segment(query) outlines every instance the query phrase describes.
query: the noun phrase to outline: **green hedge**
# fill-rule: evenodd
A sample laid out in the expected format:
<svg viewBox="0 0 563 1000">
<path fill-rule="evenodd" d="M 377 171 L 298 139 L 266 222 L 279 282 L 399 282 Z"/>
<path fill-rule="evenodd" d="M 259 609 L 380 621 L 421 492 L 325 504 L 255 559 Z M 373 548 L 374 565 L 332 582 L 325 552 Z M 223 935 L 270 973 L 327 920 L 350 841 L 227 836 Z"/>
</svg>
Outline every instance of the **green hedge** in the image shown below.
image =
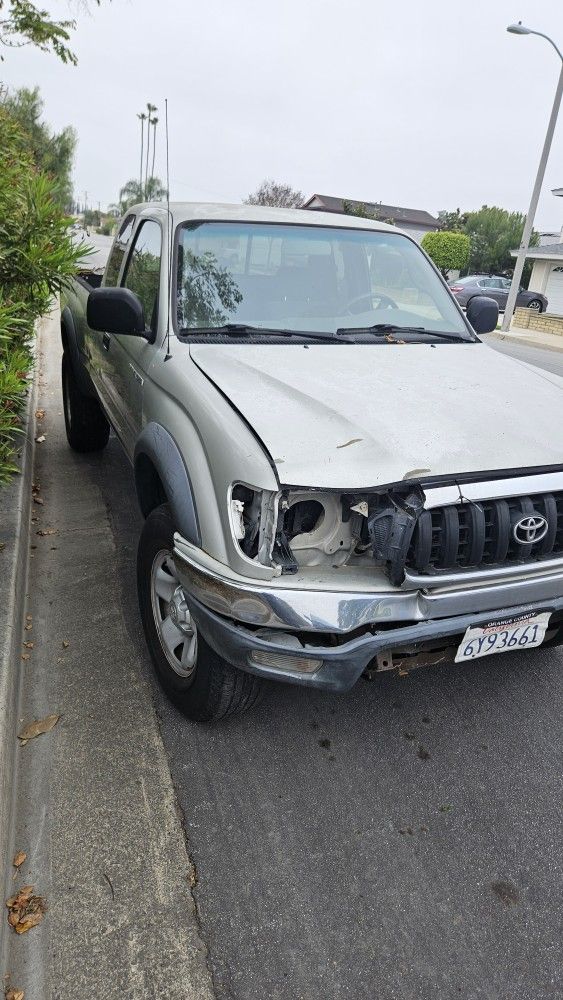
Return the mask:
<svg viewBox="0 0 563 1000">
<path fill-rule="evenodd" d="M 20 412 L 32 370 L 31 344 L 36 320 L 47 311 L 54 295 L 58 293 L 66 280 L 75 272 L 77 261 L 84 256 L 84 250 L 73 245 L 70 230 L 71 221 L 65 217 L 55 201 L 57 181 L 41 173 L 35 167 L 31 153 L 29 139 L 5 108 L 0 105 L 0 485 L 6 482 L 16 469 L 15 458 L 18 434 L 21 430 Z"/>
<path fill-rule="evenodd" d="M 463 233 L 452 231 L 440 231 L 436 232 L 427 232 L 421 242 L 423 248 L 446 278 L 449 271 L 464 269 L 468 264 L 470 249 L 470 238 Z"/>
</svg>

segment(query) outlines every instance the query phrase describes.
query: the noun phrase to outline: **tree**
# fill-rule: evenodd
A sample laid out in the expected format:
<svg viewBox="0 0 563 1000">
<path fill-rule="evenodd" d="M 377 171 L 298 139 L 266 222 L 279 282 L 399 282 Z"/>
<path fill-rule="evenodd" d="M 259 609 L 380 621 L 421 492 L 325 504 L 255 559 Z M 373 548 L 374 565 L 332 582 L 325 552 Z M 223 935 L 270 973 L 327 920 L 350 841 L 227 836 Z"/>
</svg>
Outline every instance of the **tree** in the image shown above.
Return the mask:
<svg viewBox="0 0 563 1000">
<path fill-rule="evenodd" d="M 38 169 L 52 178 L 56 185 L 55 198 L 60 207 L 70 211 L 72 204 L 72 168 L 77 139 L 75 130 L 71 127 L 66 127 L 59 133 L 54 133 L 42 119 L 44 106 L 38 86 L 32 89 L 23 87 L 4 96 L 3 104 L 10 115 L 21 127 L 29 138 L 29 148 Z"/>
<path fill-rule="evenodd" d="M 39 8 L 30 0 L 0 0 L 0 44 L 7 48 L 15 48 L 31 44 L 46 52 L 52 52 L 65 63 L 76 65 L 77 59 L 67 43 L 70 41 L 70 33 L 76 26 L 75 20 L 53 20 L 47 11 Z M 101 0 L 93 0 L 98 6 Z"/>
<path fill-rule="evenodd" d="M 471 247 L 469 265 L 471 271 L 477 273 L 500 273 L 513 270 L 514 262 L 510 252 L 520 247 L 525 218 L 522 213 L 508 211 L 499 207 L 486 205 L 477 211 L 468 213 L 464 229 L 471 240 Z M 534 230 L 530 240 L 530 246 L 537 246 L 540 235 Z"/>
<path fill-rule="evenodd" d="M 118 203 L 109 206 L 109 213 L 119 216 L 122 216 L 132 205 L 146 201 L 161 201 L 166 199 L 167 195 L 167 191 L 158 177 L 149 177 L 145 184 L 141 185 L 137 179 L 130 179 L 120 190 Z"/>
<path fill-rule="evenodd" d="M 181 276 L 179 280 L 178 301 L 178 319 L 183 328 L 187 328 L 191 320 L 194 326 L 217 327 L 226 322 L 236 309 L 243 297 L 234 278 L 228 269 L 219 265 L 214 254 L 210 250 L 198 256 L 190 250 L 184 249 L 181 258 Z"/>
<path fill-rule="evenodd" d="M 244 201 L 245 204 L 291 208 L 298 208 L 302 207 L 304 201 L 304 197 L 301 191 L 294 189 L 289 185 L 276 182 L 270 179 L 265 179 L 259 186 L 255 192 L 250 194 Z"/>
<path fill-rule="evenodd" d="M 454 211 L 447 211 L 443 210 L 438 212 L 438 219 L 440 223 L 440 228 L 450 232 L 464 232 L 467 221 L 467 213 L 461 213 L 459 207 Z"/>
<path fill-rule="evenodd" d="M 70 231 L 70 221 L 64 214 L 54 197 L 56 186 L 52 178 L 38 171 L 28 147 L 28 136 L 0 103 L 0 450 L 0 484 L 4 483 L 14 470 L 15 438 L 20 427 L 19 410 L 28 387 L 28 377 L 33 365 L 30 347 L 35 320 L 46 311 L 52 298 L 76 270 L 77 262 L 84 257 L 85 245 L 75 246 Z"/>
<path fill-rule="evenodd" d="M 344 200 L 343 203 L 343 209 L 345 214 L 352 216 L 369 219 L 386 223 L 391 225 L 395 224 L 394 219 L 385 216 L 378 205 L 368 205 L 367 204 Z"/>
<path fill-rule="evenodd" d="M 450 231 L 438 231 L 436 232 L 427 232 L 421 241 L 421 245 L 439 269 L 444 277 L 448 278 L 448 272 L 455 270 L 461 271 L 467 266 L 470 250 L 470 239 L 465 233 Z"/>
</svg>

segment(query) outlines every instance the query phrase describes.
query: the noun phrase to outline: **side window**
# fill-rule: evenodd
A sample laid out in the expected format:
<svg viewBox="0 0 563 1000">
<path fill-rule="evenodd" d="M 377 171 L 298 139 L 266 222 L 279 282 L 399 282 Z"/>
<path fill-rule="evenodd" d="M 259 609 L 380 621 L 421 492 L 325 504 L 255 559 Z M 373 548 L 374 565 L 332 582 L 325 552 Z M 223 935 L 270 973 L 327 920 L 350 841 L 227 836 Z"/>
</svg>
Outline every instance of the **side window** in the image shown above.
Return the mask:
<svg viewBox="0 0 563 1000">
<path fill-rule="evenodd" d="M 143 305 L 146 325 L 155 334 L 157 324 L 162 238 L 162 233 L 159 224 L 150 219 L 141 223 L 128 259 L 122 285 L 137 294 Z"/>
<path fill-rule="evenodd" d="M 117 285 L 121 264 L 131 237 L 135 220 L 135 216 L 131 215 L 125 218 L 121 226 L 117 237 L 114 243 L 106 268 L 104 285 L 112 287 Z"/>
</svg>

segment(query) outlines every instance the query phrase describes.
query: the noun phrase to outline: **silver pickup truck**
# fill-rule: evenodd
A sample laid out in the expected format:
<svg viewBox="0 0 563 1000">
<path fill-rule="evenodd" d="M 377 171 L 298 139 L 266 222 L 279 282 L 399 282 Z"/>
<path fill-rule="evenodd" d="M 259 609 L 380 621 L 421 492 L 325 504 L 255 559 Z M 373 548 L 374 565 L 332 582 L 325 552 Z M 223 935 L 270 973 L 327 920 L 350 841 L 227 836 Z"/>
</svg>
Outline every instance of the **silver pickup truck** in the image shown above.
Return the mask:
<svg viewBox="0 0 563 1000">
<path fill-rule="evenodd" d="M 465 316 L 430 260 L 410 237 L 392 226 L 353 217 L 260 207 L 157 203 L 134 206 L 120 224 L 102 280 L 77 278 L 63 298 L 61 318 L 64 413 L 70 447 L 82 452 L 104 449 L 112 427 L 131 461 L 144 526 L 139 539 L 137 583 L 143 625 L 157 675 L 168 694 L 191 719 L 208 722 L 252 706 L 266 678 L 344 692 L 363 675 L 442 662 L 465 663 L 484 656 L 563 640 L 563 379 L 495 353 L 476 336 L 496 327 L 498 307 L 490 298 L 474 297 Z"/>
</svg>

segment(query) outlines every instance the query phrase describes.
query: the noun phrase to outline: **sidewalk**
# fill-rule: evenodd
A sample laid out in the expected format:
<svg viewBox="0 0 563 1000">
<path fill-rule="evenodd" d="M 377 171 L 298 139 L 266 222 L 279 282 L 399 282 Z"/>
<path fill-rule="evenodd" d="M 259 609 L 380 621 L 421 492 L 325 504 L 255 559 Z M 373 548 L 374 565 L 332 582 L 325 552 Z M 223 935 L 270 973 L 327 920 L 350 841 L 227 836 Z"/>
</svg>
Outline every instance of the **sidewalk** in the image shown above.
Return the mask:
<svg viewBox="0 0 563 1000">
<path fill-rule="evenodd" d="M 563 351 L 563 335 L 553 334 L 512 326 L 509 332 L 504 333 L 498 329 L 489 335 L 502 340 L 508 340 L 539 348 L 548 349 L 558 351 Z"/>
<path fill-rule="evenodd" d="M 138 622 L 124 615 L 124 602 L 135 585 L 133 571 L 124 596 L 118 572 L 115 544 L 99 479 L 100 465 L 111 462 L 115 441 L 99 459 L 72 453 L 65 442 L 60 383 L 60 340 L 57 314 L 50 316 L 41 333 L 37 370 L 38 408 L 42 413 L 41 438 L 35 449 L 33 480 L 37 500 L 32 509 L 27 600 L 24 605 L 25 582 L 21 580 L 15 595 L 18 610 L 26 614 L 26 631 L 15 621 L 18 636 L 11 664 L 22 679 L 19 712 L 13 712 L 7 739 L 17 756 L 17 801 L 10 847 L 2 846 L 7 896 L 30 884 L 49 906 L 42 922 L 20 936 L 10 929 L 5 908 L 1 928 L 6 950 L 0 976 L 9 975 L 9 986 L 25 991 L 25 1000 L 122 1000 L 212 1000 L 214 995 L 193 892 L 198 877 L 191 861 L 152 698 Z M 58 715 L 57 725 L 45 734 L 16 745 L 15 734 L 34 721 Z M 17 851 L 26 854 L 17 871 L 10 863 Z"/>
</svg>

